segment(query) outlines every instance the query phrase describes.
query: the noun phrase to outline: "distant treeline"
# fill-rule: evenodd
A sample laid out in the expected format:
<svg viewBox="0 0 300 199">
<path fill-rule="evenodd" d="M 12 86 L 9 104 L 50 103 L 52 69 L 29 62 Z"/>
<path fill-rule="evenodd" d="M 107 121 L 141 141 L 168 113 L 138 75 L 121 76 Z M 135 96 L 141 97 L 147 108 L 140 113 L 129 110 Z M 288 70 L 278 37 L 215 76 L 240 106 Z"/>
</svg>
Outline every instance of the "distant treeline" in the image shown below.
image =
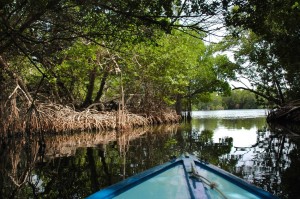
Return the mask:
<svg viewBox="0 0 300 199">
<path fill-rule="evenodd" d="M 257 99 L 255 95 L 255 94 L 245 90 L 233 90 L 230 96 L 222 96 L 215 93 L 210 95 L 212 96 L 211 97 L 208 101 L 204 102 L 200 102 L 192 108 L 195 110 L 213 110 L 234 109 L 252 109 L 263 108 L 263 106 L 258 103 Z"/>
</svg>

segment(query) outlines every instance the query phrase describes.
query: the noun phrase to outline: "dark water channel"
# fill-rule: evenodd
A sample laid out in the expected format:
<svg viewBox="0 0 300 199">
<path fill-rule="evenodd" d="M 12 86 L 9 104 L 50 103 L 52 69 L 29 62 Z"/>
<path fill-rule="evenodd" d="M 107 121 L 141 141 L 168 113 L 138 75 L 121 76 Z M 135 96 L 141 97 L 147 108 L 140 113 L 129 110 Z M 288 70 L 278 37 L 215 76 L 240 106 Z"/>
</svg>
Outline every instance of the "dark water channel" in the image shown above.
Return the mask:
<svg viewBox="0 0 300 199">
<path fill-rule="evenodd" d="M 98 190 L 149 168 L 168 161 L 170 157 L 179 155 L 185 152 L 193 153 L 200 158 L 204 159 L 276 195 L 280 198 L 299 198 L 300 192 L 300 136 L 293 131 L 280 127 L 270 129 L 265 122 L 265 110 L 243 110 L 233 111 L 205 111 L 193 112 L 193 119 L 191 123 L 143 128 L 124 133 L 108 132 L 97 133 L 89 132 L 72 135 L 63 134 L 54 136 L 14 138 L 6 139 L 0 138 L 0 198 L 83 198 Z"/>
</svg>

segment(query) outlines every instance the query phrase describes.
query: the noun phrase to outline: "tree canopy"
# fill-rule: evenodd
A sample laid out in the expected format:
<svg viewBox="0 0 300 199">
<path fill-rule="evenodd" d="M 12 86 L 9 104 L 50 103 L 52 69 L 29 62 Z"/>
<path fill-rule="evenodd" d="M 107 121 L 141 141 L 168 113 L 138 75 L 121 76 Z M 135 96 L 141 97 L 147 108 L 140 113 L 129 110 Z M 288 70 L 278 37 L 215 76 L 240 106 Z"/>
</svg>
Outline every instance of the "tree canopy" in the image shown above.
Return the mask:
<svg viewBox="0 0 300 199">
<path fill-rule="evenodd" d="M 143 0 L 133 1 L 129 0 L 125 1 L 99 1 L 89 0 L 85 1 L 71 0 L 39 0 L 35 1 L 31 0 L 8 0 L 0 2 L 0 42 L 1 90 L 5 91 L 7 87 L 7 79 L 17 79 L 24 92 L 26 88 L 17 72 L 21 70 L 21 64 L 11 64 L 18 59 L 29 63 L 28 67 L 37 69 L 42 74 L 42 78 L 48 78 L 48 81 L 52 81 L 51 79 L 56 73 L 54 68 L 62 63 L 63 59 L 59 54 L 73 45 L 73 43 L 80 39 L 113 49 L 118 50 L 129 43 L 136 43 L 144 41 L 154 41 L 158 29 L 170 34 L 172 29 L 179 29 L 183 32 L 187 28 L 198 33 L 208 32 L 212 33 L 213 29 L 219 29 L 217 18 L 221 8 L 221 3 L 217 1 L 189 1 L 167 0 L 161 1 Z M 202 37 L 198 35 L 193 34 L 197 37 Z"/>
<path fill-rule="evenodd" d="M 99 45 L 87 42 L 83 40 L 76 43 L 67 50 L 63 51 L 59 56 L 62 63 L 56 66 L 49 75 L 53 78 L 44 85 L 42 92 L 47 93 L 57 99 L 61 99 L 65 103 L 72 103 L 83 107 L 87 107 L 93 103 L 105 103 L 112 99 L 120 101 L 120 86 L 124 88 L 126 106 L 133 111 L 142 112 L 161 110 L 176 103 L 187 100 L 200 100 L 212 92 L 229 93 L 229 86 L 224 79 L 230 76 L 225 74 L 223 65 L 230 62 L 222 56 L 214 57 L 212 48 L 205 45 L 203 41 L 184 33 L 180 31 L 176 31 L 171 34 L 163 34 L 158 37 L 155 44 L 144 42 L 136 44 L 129 43 L 118 52 L 110 50 Z M 31 74 L 27 78 L 31 85 L 38 84 L 38 78 L 33 79 Z"/>
<path fill-rule="evenodd" d="M 52 53 L 68 47 L 76 38 L 83 37 L 92 40 L 98 38 L 113 41 L 116 46 L 117 41 L 122 42 L 129 37 L 135 39 L 150 38 L 153 34 L 153 28 L 157 27 L 169 32 L 171 28 L 187 27 L 199 31 L 208 31 L 213 24 L 207 25 L 205 22 L 218 13 L 220 5 L 217 1 L 188 1 L 166 0 L 162 1 L 144 0 L 133 1 L 129 0 L 125 1 L 99 1 L 89 0 L 85 1 L 67 0 L 21 0 L 13 1 L 7 0 L 1 2 L 0 7 L 0 55 L 14 56 L 19 54 L 32 57 L 33 56 L 41 61 L 46 57 L 51 57 Z"/>
<path fill-rule="evenodd" d="M 2 105 L 0 110 L 5 109 L 6 100 L 16 100 L 15 89 L 21 88 L 30 102 L 37 99 L 53 101 L 65 104 L 70 103 L 79 108 L 85 108 L 94 103 L 100 103 L 115 99 L 120 100 L 120 92 L 125 92 L 125 100 L 130 101 L 134 95 L 139 95 L 139 104 L 152 109 L 171 106 L 175 106 L 178 114 L 184 106 L 186 110 L 192 111 L 192 104 L 196 104 L 200 101 L 209 99 L 209 93 L 214 92 L 229 94 L 230 88 L 226 81 L 236 78 L 238 74 L 251 80 L 252 86 L 251 91 L 277 105 L 299 97 L 300 76 L 299 65 L 299 6 L 296 0 L 283 1 L 233 0 L 220 1 L 216 0 L 199 1 L 189 0 L 151 0 L 99 1 L 89 0 L 85 1 L 75 0 L 4 0 L 0 4 L 0 85 Z M 203 43 L 203 38 L 221 29 L 225 24 L 231 36 L 226 37 L 226 46 L 235 46 L 235 63 L 225 56 L 215 54 L 218 49 Z"/>
<path fill-rule="evenodd" d="M 188 107 L 188 101 L 200 99 L 212 92 L 217 91 L 221 93 L 228 93 L 230 89 L 228 84 L 225 80 L 224 76 L 229 77 L 229 73 L 225 76 L 221 66 L 223 64 L 229 63 L 229 60 L 222 60 L 220 56 L 214 57 L 212 47 L 205 45 L 203 41 L 177 31 L 170 35 L 166 35 L 157 40 L 157 45 L 155 46 L 141 44 L 136 46 L 132 50 L 133 58 L 127 59 L 125 70 L 127 76 L 126 87 L 130 89 L 126 93 L 134 93 L 138 91 L 145 96 L 144 101 L 148 101 L 147 103 L 164 104 L 171 105 L 178 104 L 177 111 L 179 113 L 183 106 Z M 153 104 L 149 107 L 157 107 Z"/>
<path fill-rule="evenodd" d="M 249 64 L 256 67 L 248 70 L 244 67 L 246 73 L 255 71 L 252 78 L 255 82 L 256 76 L 260 76 L 261 83 L 256 85 L 259 89 L 263 87 L 264 92 L 269 92 L 274 94 L 267 94 L 266 99 L 278 105 L 280 105 L 287 101 L 298 99 L 300 97 L 299 90 L 299 84 L 300 65 L 299 54 L 300 50 L 299 46 L 300 42 L 299 32 L 300 26 L 300 11 L 299 2 L 295 0 L 289 0 L 285 1 L 279 0 L 269 0 L 265 1 L 253 0 L 241 1 L 243 0 L 233 0 L 228 3 L 227 12 L 225 12 L 225 20 L 228 28 L 237 38 L 241 37 L 243 46 L 240 52 L 235 55 L 244 57 L 247 56 L 247 62 L 244 58 L 245 67 Z M 251 32 L 249 35 L 249 29 Z"/>
</svg>

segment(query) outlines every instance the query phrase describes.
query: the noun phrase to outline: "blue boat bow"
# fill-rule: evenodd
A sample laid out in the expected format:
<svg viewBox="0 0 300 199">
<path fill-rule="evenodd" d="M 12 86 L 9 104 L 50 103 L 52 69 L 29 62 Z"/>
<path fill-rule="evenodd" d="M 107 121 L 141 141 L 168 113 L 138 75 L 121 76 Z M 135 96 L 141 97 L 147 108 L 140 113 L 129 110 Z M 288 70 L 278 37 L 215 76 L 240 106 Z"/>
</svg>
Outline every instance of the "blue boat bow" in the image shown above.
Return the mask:
<svg viewBox="0 0 300 199">
<path fill-rule="evenodd" d="M 99 191 L 89 196 L 88 199 L 111 198 L 119 199 L 120 198 L 127 199 L 140 198 L 145 199 L 149 198 L 153 199 L 158 198 L 176 198 L 183 199 L 187 198 L 196 199 L 212 199 L 216 198 L 225 199 L 261 198 L 265 199 L 278 198 L 266 191 L 248 183 L 245 181 L 223 170 L 206 162 L 200 161 L 194 156 L 190 155 L 185 155 L 176 159 L 143 172 L 102 190 Z"/>
</svg>

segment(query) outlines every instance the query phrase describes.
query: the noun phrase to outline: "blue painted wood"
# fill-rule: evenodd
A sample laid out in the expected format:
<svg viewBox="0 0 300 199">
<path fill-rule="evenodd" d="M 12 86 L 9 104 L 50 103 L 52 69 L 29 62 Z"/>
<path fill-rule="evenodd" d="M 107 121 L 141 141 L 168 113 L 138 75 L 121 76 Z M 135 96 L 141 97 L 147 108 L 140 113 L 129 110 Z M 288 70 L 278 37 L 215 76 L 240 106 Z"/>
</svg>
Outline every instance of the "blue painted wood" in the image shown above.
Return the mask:
<svg viewBox="0 0 300 199">
<path fill-rule="evenodd" d="M 194 159 L 186 155 L 187 156 L 182 156 L 181 159 L 183 160 L 184 168 L 185 166 L 186 176 L 187 180 L 189 184 L 189 188 L 190 188 L 192 194 L 191 194 L 193 198 L 200 199 L 205 198 L 209 198 L 209 197 L 205 188 L 202 182 L 200 181 L 196 178 L 191 178 L 190 175 L 193 171 L 192 165 L 194 165 Z"/>
<path fill-rule="evenodd" d="M 208 170 L 209 171 L 216 174 L 238 186 L 252 193 L 254 193 L 261 198 L 277 198 L 270 193 L 247 182 L 236 176 L 232 175 L 232 174 L 217 167 L 208 163 L 200 162 L 201 161 L 197 161 L 195 162 L 197 166 Z"/>
<path fill-rule="evenodd" d="M 183 165 L 183 160 L 181 159 L 176 159 L 148 170 L 124 180 L 116 184 L 104 189 L 97 192 L 86 198 L 88 198 L 88 199 L 109 198 L 113 198 L 126 191 L 131 189 L 131 188 L 140 184 L 162 173 L 167 170 L 172 168 L 178 165 Z M 190 195 L 192 195 L 191 191 L 189 189 Z M 194 198 L 196 197 L 192 197 L 190 198 Z"/>
<path fill-rule="evenodd" d="M 199 161 L 196 157 L 189 155 L 185 155 L 164 164 L 160 165 L 136 175 L 109 187 L 99 191 L 87 197 L 88 199 L 111 198 L 117 197 L 118 198 L 126 198 L 124 193 L 128 193 L 134 189 L 134 195 L 139 189 L 144 191 L 135 197 L 140 199 L 143 194 L 143 199 L 147 198 L 151 198 L 149 194 L 145 193 L 146 188 L 140 189 L 136 188 L 145 185 L 154 179 L 158 180 L 171 176 L 163 175 L 171 169 L 178 169 L 183 168 L 183 176 L 181 172 L 179 177 L 181 182 L 186 182 L 186 186 L 182 185 L 180 188 L 186 187 L 187 190 L 184 193 L 177 190 L 176 189 L 172 197 L 176 196 L 176 198 L 182 198 L 180 194 L 182 193 L 185 198 L 198 199 L 205 199 L 218 197 L 219 198 L 238 198 L 241 196 L 250 196 L 254 198 L 262 198 L 269 199 L 278 198 L 271 194 L 255 186 L 250 184 L 243 180 L 219 168 L 205 162 Z M 207 181 L 205 175 L 213 176 L 211 178 L 221 186 L 219 188 L 212 186 L 213 183 Z M 165 178 L 162 184 L 157 185 L 159 186 L 171 186 Z M 149 193 L 152 191 L 150 185 L 149 189 Z M 165 188 L 160 190 L 169 190 Z M 187 192 L 189 196 L 187 198 L 186 194 Z M 161 194 L 167 197 L 167 194 Z"/>
</svg>

